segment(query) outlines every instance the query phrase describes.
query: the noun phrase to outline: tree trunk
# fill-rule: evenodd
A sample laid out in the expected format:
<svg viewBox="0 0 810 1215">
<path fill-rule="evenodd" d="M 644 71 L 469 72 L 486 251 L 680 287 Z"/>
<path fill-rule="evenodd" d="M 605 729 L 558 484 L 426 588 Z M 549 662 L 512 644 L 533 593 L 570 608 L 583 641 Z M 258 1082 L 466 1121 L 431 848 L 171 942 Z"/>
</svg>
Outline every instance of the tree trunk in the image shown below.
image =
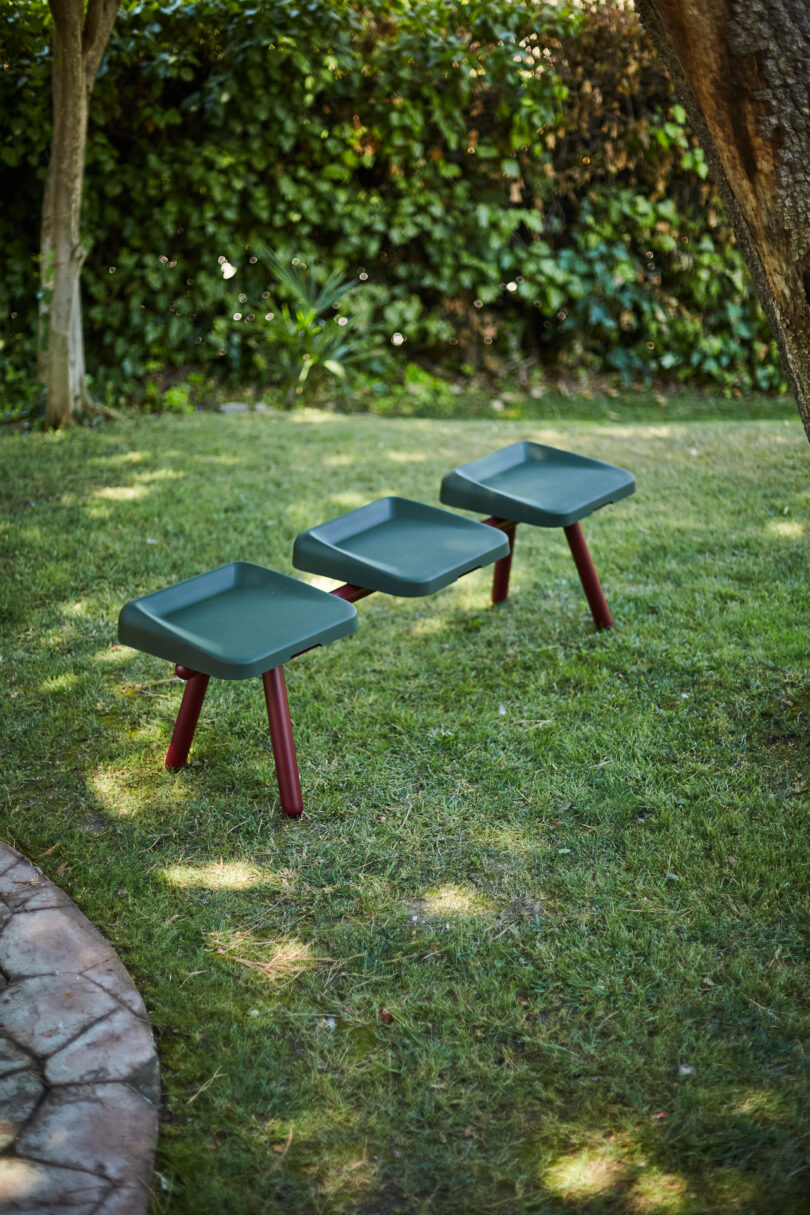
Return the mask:
<svg viewBox="0 0 810 1215">
<path fill-rule="evenodd" d="M 807 83 L 810 60 L 810 7 L 802 0 L 634 0 L 642 20 L 671 73 L 702 146 L 781 353 L 805 429 L 810 439 L 810 96 Z"/>
<path fill-rule="evenodd" d="M 69 6 L 68 20 L 54 19 L 52 83 L 53 97 L 53 141 L 43 206 L 41 245 L 42 308 L 45 314 L 43 328 L 47 342 L 43 358 L 47 395 L 46 426 L 57 427 L 68 425 L 87 385 L 77 377 L 76 335 L 82 348 L 80 320 L 77 328 L 73 313 L 79 299 L 79 279 L 83 257 L 79 232 L 88 111 L 88 100 L 82 44 L 83 13 L 79 5 Z"/>
<path fill-rule="evenodd" d="M 81 311 L 80 274 L 86 254 L 80 242 L 80 218 L 89 104 L 94 81 L 119 5 L 119 0 L 88 0 L 86 14 L 83 0 L 49 0 L 54 25 L 52 81 L 53 99 L 53 141 L 44 194 L 41 231 L 39 373 L 47 388 L 46 426 L 57 428 L 70 424 L 75 406 L 91 404 L 86 383 Z"/>
</svg>

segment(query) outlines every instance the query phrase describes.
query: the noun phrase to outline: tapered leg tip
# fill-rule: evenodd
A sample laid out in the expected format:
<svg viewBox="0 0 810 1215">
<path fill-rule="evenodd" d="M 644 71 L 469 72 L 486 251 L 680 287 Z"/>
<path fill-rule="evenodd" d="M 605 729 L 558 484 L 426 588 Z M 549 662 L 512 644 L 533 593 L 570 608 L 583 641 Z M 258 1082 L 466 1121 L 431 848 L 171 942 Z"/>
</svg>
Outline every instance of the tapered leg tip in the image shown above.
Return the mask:
<svg viewBox="0 0 810 1215">
<path fill-rule="evenodd" d="M 170 771 L 181 771 L 186 765 L 186 760 L 178 760 L 173 754 L 172 750 L 170 748 L 165 760 L 165 768 Z"/>
</svg>

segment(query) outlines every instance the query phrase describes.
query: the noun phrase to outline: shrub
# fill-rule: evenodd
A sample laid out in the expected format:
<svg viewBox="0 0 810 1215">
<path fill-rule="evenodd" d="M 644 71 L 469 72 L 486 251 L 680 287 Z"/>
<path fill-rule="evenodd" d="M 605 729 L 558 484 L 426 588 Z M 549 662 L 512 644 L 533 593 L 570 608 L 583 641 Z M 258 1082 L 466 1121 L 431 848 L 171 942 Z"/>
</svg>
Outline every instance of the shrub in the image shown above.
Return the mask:
<svg viewBox="0 0 810 1215">
<path fill-rule="evenodd" d="M 247 265 L 268 265 L 280 295 L 275 303 L 269 290 L 258 290 L 257 283 L 239 282 L 235 277 L 238 269 L 223 260 L 223 272 L 238 285 L 238 309 L 230 318 L 217 318 L 211 337 L 213 342 L 237 342 L 252 354 L 253 367 L 260 376 L 282 382 L 287 405 L 317 389 L 330 377 L 336 381 L 345 401 L 349 395 L 349 376 L 351 368 L 374 361 L 374 351 L 368 342 L 369 313 L 367 308 L 348 313 L 343 306 L 344 299 L 360 285 L 359 279 L 344 279 L 336 272 L 330 272 L 320 284 L 317 275 L 299 258 L 293 258 L 290 264 L 265 249 L 261 258 L 250 256 Z"/>
<path fill-rule="evenodd" d="M 88 366 L 99 391 L 145 399 L 150 376 L 198 364 L 210 375 L 246 382 L 274 375 L 255 331 L 224 326 L 239 306 L 234 286 L 222 278 L 219 258 L 243 267 L 247 250 L 267 245 L 286 264 L 296 257 L 341 277 L 367 276 L 364 298 L 375 302 L 371 331 L 391 362 L 420 359 L 496 369 L 505 357 L 613 370 L 629 378 L 692 378 L 729 386 L 773 388 L 782 380 L 775 351 L 685 117 L 632 12 L 609 4 L 571 10 L 531 0 L 391 0 L 240 3 L 235 0 L 145 0 L 124 5 L 94 92 L 85 184 L 84 224 L 90 253 L 83 277 Z M 10 270 L 1 283 L 3 352 L 14 366 L 33 368 L 36 315 L 38 214 L 49 141 L 47 25 L 40 0 L 20 0 L 7 21 L 0 87 L 0 232 Z"/>
</svg>

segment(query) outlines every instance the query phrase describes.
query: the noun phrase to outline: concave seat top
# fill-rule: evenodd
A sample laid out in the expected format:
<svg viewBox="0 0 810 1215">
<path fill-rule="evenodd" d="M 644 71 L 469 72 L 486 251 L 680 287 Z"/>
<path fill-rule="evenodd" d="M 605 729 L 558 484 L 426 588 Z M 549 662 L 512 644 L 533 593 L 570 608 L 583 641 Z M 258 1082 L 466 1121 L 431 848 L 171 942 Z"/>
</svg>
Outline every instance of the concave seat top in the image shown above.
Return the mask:
<svg viewBox="0 0 810 1215">
<path fill-rule="evenodd" d="M 118 634 L 120 642 L 202 673 L 225 679 L 242 679 L 262 674 L 310 647 L 328 643 L 358 628 L 355 606 L 296 579 L 247 562 L 234 562 L 125 604 L 119 616 Z"/>
<path fill-rule="evenodd" d="M 463 574 L 507 556 L 510 543 L 500 531 L 429 505 L 398 497 L 386 497 L 301 533 L 294 543 L 293 564 L 296 568 L 323 575 L 370 590 L 408 597 L 427 595 L 453 582 Z"/>
<path fill-rule="evenodd" d="M 440 500 L 446 505 L 488 514 L 503 519 L 545 527 L 567 527 L 605 505 L 631 495 L 635 489 L 635 478 L 627 470 L 567 451 L 527 441 L 521 441 L 453 470 L 442 481 Z"/>
</svg>

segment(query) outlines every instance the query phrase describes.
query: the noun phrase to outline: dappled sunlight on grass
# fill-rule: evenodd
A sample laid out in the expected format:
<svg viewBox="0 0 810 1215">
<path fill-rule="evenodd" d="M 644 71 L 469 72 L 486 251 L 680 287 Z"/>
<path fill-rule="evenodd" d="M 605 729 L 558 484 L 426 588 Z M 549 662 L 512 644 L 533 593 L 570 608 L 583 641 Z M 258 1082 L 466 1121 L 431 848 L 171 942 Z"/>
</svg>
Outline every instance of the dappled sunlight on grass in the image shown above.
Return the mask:
<svg viewBox="0 0 810 1215">
<path fill-rule="evenodd" d="M 610 1136 L 578 1151 L 562 1155 L 543 1171 L 542 1178 L 548 1190 L 568 1204 L 598 1198 L 607 1199 L 612 1197 L 621 1202 L 621 1209 L 637 1215 L 684 1215 L 697 1209 L 687 1193 L 687 1184 L 683 1176 L 664 1172 L 647 1162 L 639 1151 L 623 1136 Z"/>
<path fill-rule="evenodd" d="M 425 892 L 422 900 L 425 911 L 429 916 L 444 917 L 480 915 L 493 911 L 495 907 L 494 902 L 472 887 L 453 884 L 447 884 Z"/>
<path fill-rule="evenodd" d="M 113 512 L 111 508 L 96 502 L 88 502 L 82 509 L 87 518 L 97 524 L 111 520 L 113 517 Z"/>
<path fill-rule="evenodd" d="M 347 416 L 311 407 L 298 408 L 283 419 L 291 426 L 300 426 L 304 427 L 313 425 L 317 426 L 331 424 L 337 427 L 351 425 L 351 420 Z M 237 425 L 239 420 L 237 417 Z"/>
<path fill-rule="evenodd" d="M 739 1096 L 731 1108 L 731 1112 L 736 1115 L 749 1115 L 756 1114 L 768 1116 L 775 1116 L 778 1112 L 778 1102 L 775 1102 L 773 1094 L 762 1090 L 750 1090 Z"/>
<path fill-rule="evenodd" d="M 69 672 L 65 672 L 57 676 L 53 676 L 46 679 L 41 683 L 40 687 L 42 692 L 48 694 L 68 691 L 76 687 L 79 681 L 75 673 Z"/>
<path fill-rule="evenodd" d="M 145 810 L 152 808 L 159 797 L 161 807 L 170 812 L 193 799 L 194 793 L 189 784 L 162 769 L 162 764 L 155 770 L 153 779 L 111 767 L 99 767 L 88 776 L 88 786 L 103 810 L 112 818 L 126 818 L 138 815 Z M 143 742 L 145 732 L 140 735 L 136 730 L 131 742 Z M 150 746 L 147 751 L 151 758 L 152 751 Z"/>
<path fill-rule="evenodd" d="M 107 468 L 111 465 L 122 464 L 138 464 L 150 458 L 150 453 L 143 450 L 135 449 L 122 452 L 109 452 L 101 456 L 93 457 L 92 464 Z"/>
<path fill-rule="evenodd" d="M 387 450 L 384 454 L 389 461 L 400 464 L 423 464 L 425 457 L 424 452 L 407 452 Z"/>
<path fill-rule="evenodd" d="M 143 500 L 161 489 L 164 485 L 182 480 L 187 475 L 184 471 L 166 467 L 137 473 L 132 484 L 100 486 L 92 491 L 90 497 L 94 499 L 116 503 L 127 503 Z"/>
<path fill-rule="evenodd" d="M 524 828 L 497 823 L 482 830 L 481 835 L 490 845 L 498 847 L 508 854 L 519 856 L 532 851 L 536 846 L 536 840 L 531 838 Z"/>
<path fill-rule="evenodd" d="M 180 887 L 201 887 L 214 890 L 223 889 L 246 889 L 268 880 L 268 875 L 262 873 L 255 867 L 243 862 L 226 862 L 221 860 L 204 866 L 190 865 L 177 865 L 163 869 L 161 875 L 167 884 Z"/>
<path fill-rule="evenodd" d="M 337 493 L 334 488 L 330 492 L 330 505 L 324 510 L 331 510 L 337 508 L 339 512 L 354 510 L 366 504 L 368 500 L 368 495 L 359 491 L 347 490 L 342 490 Z M 326 519 L 316 518 L 308 526 L 315 526 Z"/>
<path fill-rule="evenodd" d="M 184 470 L 173 467 L 162 467 L 154 470 L 136 474 L 136 484 L 141 485 L 152 486 L 184 479 L 188 475 Z"/>
<path fill-rule="evenodd" d="M 310 944 L 294 937 L 268 940 L 249 930 L 226 930 L 209 934 L 210 945 L 216 954 L 257 972 L 271 984 L 278 984 L 293 980 L 305 972 L 330 963 L 333 959 L 316 956 Z"/>
<path fill-rule="evenodd" d="M 411 622 L 410 629 L 411 635 L 415 637 L 424 637 L 438 633 L 446 628 L 446 622 L 442 615 L 438 614 L 430 616 L 425 616 Z"/>
<path fill-rule="evenodd" d="M 634 1180 L 628 1195 L 628 1207 L 636 1215 L 684 1215 L 700 1209 L 700 1205 L 690 1198 L 687 1191 L 687 1184 L 683 1177 L 676 1174 L 663 1172 L 650 1166 L 645 1166 Z"/>
<path fill-rule="evenodd" d="M 143 804 L 143 797 L 141 793 L 132 789 L 127 789 L 121 780 L 119 773 L 107 770 L 100 770 L 91 775 L 88 782 L 90 790 L 107 813 L 112 817 L 127 817 L 139 811 Z"/>
<path fill-rule="evenodd" d="M 604 1194 L 613 1189 L 627 1176 L 632 1166 L 618 1154 L 618 1145 L 609 1142 L 561 1156 L 543 1173 L 543 1180 L 550 1191 L 562 1198 L 584 1199 Z"/>
<path fill-rule="evenodd" d="M 137 653 L 129 647 L 114 644 L 96 652 L 91 656 L 93 662 L 126 667 L 132 666 L 133 656 Z"/>
<path fill-rule="evenodd" d="M 775 519 L 769 521 L 766 525 L 766 530 L 772 534 L 782 538 L 793 539 L 797 539 L 805 536 L 805 525 L 795 520 L 781 519 Z"/>
<path fill-rule="evenodd" d="M 122 486 L 106 487 L 95 490 L 92 496 L 96 498 L 105 499 L 113 501 L 128 501 L 145 498 L 149 492 L 149 488 L 144 484 L 132 486 Z"/>
<path fill-rule="evenodd" d="M 670 440 L 674 437 L 682 438 L 684 433 L 688 426 L 684 424 L 674 425 L 653 425 L 623 426 L 620 423 L 606 427 L 598 427 L 597 432 L 612 442 L 618 439 L 632 439 L 636 442 L 640 439 L 661 439 Z"/>
</svg>

